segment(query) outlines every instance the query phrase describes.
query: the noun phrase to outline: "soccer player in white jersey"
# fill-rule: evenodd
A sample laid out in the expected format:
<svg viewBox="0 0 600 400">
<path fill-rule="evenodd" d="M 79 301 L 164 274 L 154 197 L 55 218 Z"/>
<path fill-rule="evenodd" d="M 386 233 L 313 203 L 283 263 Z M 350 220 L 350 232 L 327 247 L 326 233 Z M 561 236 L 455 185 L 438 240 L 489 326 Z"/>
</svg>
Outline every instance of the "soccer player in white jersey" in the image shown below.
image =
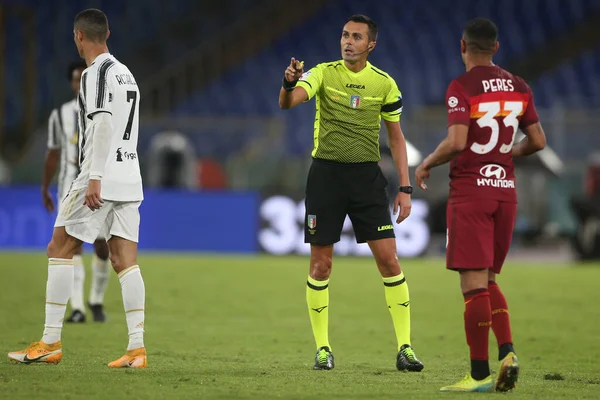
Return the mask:
<svg viewBox="0 0 600 400">
<path fill-rule="evenodd" d="M 72 100 L 63 104 L 51 112 L 48 125 L 48 149 L 45 160 L 41 192 L 45 208 L 50 212 L 55 211 L 55 203 L 48 187 L 55 175 L 60 159 L 60 171 L 58 177 L 58 198 L 59 202 L 65 197 L 73 181 L 79 173 L 78 115 L 77 97 L 79 93 L 82 72 L 87 68 L 85 61 L 81 60 L 69 64 L 67 77 L 75 96 Z M 101 233 L 94 243 L 95 255 L 92 262 L 92 282 L 88 304 L 92 312 L 94 321 L 99 322 L 105 322 L 106 318 L 103 308 L 103 301 L 109 278 L 109 250 L 105 239 Z M 74 276 L 73 292 L 70 300 L 72 311 L 71 315 L 65 322 L 83 323 L 86 319 L 84 301 L 84 288 L 85 270 L 82 256 L 83 246 L 79 246 L 73 258 Z"/>
<path fill-rule="evenodd" d="M 80 137 L 80 172 L 62 203 L 51 241 L 48 246 L 48 278 L 46 290 L 46 305 L 45 328 L 41 340 L 33 343 L 25 350 L 8 353 L 9 358 L 20 363 L 59 363 L 62 358 L 61 334 L 66 306 L 72 292 L 73 282 L 73 257 L 82 242 L 92 243 L 101 231 L 105 232 L 110 252 L 111 262 L 120 279 L 129 337 L 126 354 L 107 365 L 117 368 L 144 368 L 148 364 L 143 339 L 144 323 L 145 287 L 137 262 L 137 245 L 139 230 L 139 207 L 143 198 L 142 183 L 137 154 L 140 96 L 136 82 L 129 69 L 109 53 L 106 42 L 110 34 L 106 16 L 101 10 L 89 9 L 77 14 L 74 23 L 74 40 L 79 53 L 89 67 L 82 73 L 80 93 L 78 97 Z"/>
</svg>

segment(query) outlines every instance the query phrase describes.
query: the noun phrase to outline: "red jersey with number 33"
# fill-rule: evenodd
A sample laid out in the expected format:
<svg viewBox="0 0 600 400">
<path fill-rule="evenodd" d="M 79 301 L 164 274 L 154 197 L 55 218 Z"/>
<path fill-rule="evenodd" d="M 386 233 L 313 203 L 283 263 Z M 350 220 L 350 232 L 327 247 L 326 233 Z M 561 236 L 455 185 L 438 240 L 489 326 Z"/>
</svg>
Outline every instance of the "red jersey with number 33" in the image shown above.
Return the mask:
<svg viewBox="0 0 600 400">
<path fill-rule="evenodd" d="M 449 202 L 454 203 L 483 199 L 517 203 L 512 148 L 516 132 L 519 128 L 523 128 L 539 120 L 534 104 L 532 91 L 522 78 L 516 76 L 496 66 L 476 66 L 450 83 L 446 96 L 446 104 L 448 115 L 448 126 L 459 124 L 468 126 L 468 136 L 466 148 L 450 163 L 450 191 Z"/>
</svg>

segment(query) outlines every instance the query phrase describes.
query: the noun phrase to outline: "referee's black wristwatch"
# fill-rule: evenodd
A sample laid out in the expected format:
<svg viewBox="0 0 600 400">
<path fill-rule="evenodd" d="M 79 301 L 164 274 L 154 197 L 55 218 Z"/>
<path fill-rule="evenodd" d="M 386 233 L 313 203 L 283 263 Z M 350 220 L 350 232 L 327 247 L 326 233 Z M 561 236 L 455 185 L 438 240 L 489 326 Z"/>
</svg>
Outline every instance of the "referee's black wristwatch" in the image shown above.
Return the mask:
<svg viewBox="0 0 600 400">
<path fill-rule="evenodd" d="M 413 192 L 413 187 L 411 186 L 399 186 L 399 192 L 410 194 L 414 193 Z"/>
</svg>

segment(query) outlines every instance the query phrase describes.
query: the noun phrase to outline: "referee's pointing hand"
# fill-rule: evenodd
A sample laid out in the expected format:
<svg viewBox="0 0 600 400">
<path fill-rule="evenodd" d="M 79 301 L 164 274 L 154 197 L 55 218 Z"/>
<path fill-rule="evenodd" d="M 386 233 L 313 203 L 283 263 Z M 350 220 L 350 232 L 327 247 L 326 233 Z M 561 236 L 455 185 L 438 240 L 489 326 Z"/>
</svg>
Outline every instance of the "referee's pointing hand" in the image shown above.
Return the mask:
<svg viewBox="0 0 600 400">
<path fill-rule="evenodd" d="M 292 57 L 291 60 L 290 64 L 286 69 L 285 74 L 285 80 L 291 83 L 296 81 L 302 76 L 303 72 L 303 62 L 301 62 Z"/>
</svg>

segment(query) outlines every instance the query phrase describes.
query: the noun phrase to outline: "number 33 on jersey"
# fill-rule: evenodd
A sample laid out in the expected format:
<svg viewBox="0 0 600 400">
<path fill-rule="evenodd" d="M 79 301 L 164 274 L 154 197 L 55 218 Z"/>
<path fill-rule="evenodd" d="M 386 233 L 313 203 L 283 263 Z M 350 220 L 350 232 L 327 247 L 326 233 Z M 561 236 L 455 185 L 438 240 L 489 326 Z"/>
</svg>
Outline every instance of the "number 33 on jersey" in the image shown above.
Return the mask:
<svg viewBox="0 0 600 400">
<path fill-rule="evenodd" d="M 512 156 L 512 150 L 517 130 L 539 121 L 535 107 L 531 90 L 524 80 L 496 66 L 477 66 L 453 81 L 449 85 L 446 96 L 446 102 L 448 117 L 448 126 L 459 124 L 468 126 L 467 148 L 452 161 L 450 175 L 451 181 L 450 202 L 457 202 L 469 198 L 477 198 L 512 202 L 516 202 L 514 167 Z"/>
</svg>

